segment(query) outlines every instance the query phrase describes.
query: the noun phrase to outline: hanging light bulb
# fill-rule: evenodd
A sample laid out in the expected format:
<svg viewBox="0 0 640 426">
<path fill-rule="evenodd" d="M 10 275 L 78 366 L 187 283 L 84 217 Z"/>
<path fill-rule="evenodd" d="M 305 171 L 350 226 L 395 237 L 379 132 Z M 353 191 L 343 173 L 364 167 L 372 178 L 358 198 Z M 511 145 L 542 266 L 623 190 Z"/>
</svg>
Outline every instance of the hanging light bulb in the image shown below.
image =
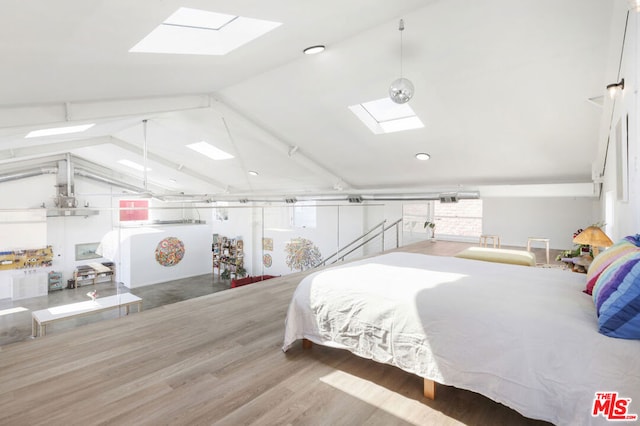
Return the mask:
<svg viewBox="0 0 640 426">
<path fill-rule="evenodd" d="M 402 66 L 403 52 L 402 33 L 404 30 L 404 22 L 401 18 L 399 22 L 400 40 L 400 77 L 392 82 L 389 88 L 389 95 L 392 101 L 399 104 L 403 104 L 409 101 L 412 97 L 414 93 L 414 84 L 409 80 L 402 77 Z"/>
</svg>

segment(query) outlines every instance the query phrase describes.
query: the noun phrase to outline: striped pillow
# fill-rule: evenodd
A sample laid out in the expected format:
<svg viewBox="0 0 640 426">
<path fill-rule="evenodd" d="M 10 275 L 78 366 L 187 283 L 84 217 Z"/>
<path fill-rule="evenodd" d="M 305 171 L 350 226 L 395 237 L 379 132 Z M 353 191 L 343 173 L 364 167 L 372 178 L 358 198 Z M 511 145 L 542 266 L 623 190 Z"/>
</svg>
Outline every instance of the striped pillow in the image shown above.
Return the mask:
<svg viewBox="0 0 640 426">
<path fill-rule="evenodd" d="M 635 251 L 624 256 L 611 263 L 600 275 L 593 289 L 593 298 L 598 316 L 599 332 L 607 336 L 630 339 L 640 339 L 640 251 Z"/>
<path fill-rule="evenodd" d="M 584 292 L 590 295 L 592 295 L 593 288 L 600 274 L 614 261 L 625 255 L 636 251 L 640 251 L 640 235 L 636 235 L 635 237 L 631 236 L 626 237 L 615 244 L 595 257 L 593 261 L 590 265 L 587 272 L 587 283 Z"/>
</svg>

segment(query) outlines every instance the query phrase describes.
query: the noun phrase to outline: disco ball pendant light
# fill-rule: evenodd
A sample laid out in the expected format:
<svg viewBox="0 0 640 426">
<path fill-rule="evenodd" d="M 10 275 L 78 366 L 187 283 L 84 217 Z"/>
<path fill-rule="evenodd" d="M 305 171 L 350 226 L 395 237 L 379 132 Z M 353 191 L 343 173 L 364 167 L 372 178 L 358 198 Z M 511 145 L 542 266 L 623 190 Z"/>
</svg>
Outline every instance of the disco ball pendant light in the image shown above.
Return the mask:
<svg viewBox="0 0 640 426">
<path fill-rule="evenodd" d="M 414 93 L 414 87 L 411 81 L 402 77 L 402 66 L 403 52 L 402 33 L 404 30 L 404 22 L 401 18 L 399 22 L 400 40 L 400 77 L 392 82 L 389 88 L 389 95 L 392 101 L 398 104 L 403 104 L 409 101 L 412 97 Z"/>
</svg>

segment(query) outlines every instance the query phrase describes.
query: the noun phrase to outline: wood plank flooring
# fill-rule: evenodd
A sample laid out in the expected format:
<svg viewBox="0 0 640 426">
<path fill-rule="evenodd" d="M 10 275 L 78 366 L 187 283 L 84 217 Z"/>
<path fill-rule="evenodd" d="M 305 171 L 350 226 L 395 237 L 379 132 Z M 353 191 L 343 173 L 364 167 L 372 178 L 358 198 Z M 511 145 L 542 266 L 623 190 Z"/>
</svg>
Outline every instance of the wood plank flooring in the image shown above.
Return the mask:
<svg viewBox="0 0 640 426">
<path fill-rule="evenodd" d="M 123 318 L 107 320 L 32 340 L 0 347 L 0 425 L 209 425 L 273 425 L 290 424 L 313 425 L 460 425 L 532 425 L 545 423 L 527 419 L 502 405 L 474 393 L 439 385 L 437 400 L 429 401 L 422 396 L 422 379 L 393 367 L 358 358 L 345 351 L 315 345 L 309 350 L 303 350 L 301 343 L 284 354 L 281 350 L 286 310 L 295 287 L 305 273 L 300 273 L 160 307 Z M 403 248 L 407 251 L 451 255 L 470 245 L 444 242 L 427 242 Z"/>
</svg>

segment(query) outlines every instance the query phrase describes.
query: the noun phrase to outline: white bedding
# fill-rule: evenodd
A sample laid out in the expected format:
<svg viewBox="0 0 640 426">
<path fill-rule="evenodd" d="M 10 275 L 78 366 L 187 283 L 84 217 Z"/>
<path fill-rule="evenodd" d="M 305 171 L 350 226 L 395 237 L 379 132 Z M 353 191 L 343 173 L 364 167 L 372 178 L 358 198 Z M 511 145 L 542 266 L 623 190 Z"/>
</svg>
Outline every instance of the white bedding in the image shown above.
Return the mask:
<svg viewBox="0 0 640 426">
<path fill-rule="evenodd" d="M 283 350 L 288 350 L 297 339 L 306 338 L 318 344 L 346 349 L 362 357 L 393 365 L 422 377 L 444 384 L 475 391 L 516 410 L 525 416 L 564 425 L 607 424 L 603 416 L 591 417 L 595 392 L 618 392 L 619 397 L 632 398 L 628 414 L 640 414 L 640 341 L 609 338 L 598 333 L 595 311 L 591 297 L 581 292 L 585 285 L 585 275 L 557 269 L 526 267 L 456 258 L 404 253 L 391 253 L 316 272 L 304 278 L 294 293 L 287 315 Z"/>
</svg>

